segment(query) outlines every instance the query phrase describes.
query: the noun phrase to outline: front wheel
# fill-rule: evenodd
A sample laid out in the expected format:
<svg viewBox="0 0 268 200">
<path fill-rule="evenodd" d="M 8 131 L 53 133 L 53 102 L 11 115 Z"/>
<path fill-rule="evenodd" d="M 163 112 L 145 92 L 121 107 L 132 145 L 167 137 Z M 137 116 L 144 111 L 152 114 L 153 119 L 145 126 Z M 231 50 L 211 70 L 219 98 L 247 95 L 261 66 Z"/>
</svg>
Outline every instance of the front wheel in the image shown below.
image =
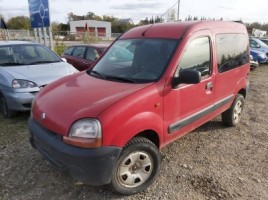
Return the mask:
<svg viewBox="0 0 268 200">
<path fill-rule="evenodd" d="M 149 140 L 145 138 L 140 137 L 136 137 L 129 141 L 123 150 L 115 166 L 112 177 L 112 185 L 115 190 L 116 191 L 124 195 L 132 195 L 140 192 L 144 190 L 152 184 L 155 180 L 160 170 L 161 157 L 158 148 Z"/>
<path fill-rule="evenodd" d="M 225 125 L 230 126 L 235 126 L 239 123 L 241 119 L 242 113 L 244 106 L 244 99 L 243 95 L 239 94 L 238 94 L 235 99 L 233 103 L 229 109 L 222 113 L 222 120 Z"/>
<path fill-rule="evenodd" d="M 2 113 L 3 117 L 6 118 L 12 118 L 14 116 L 16 112 L 10 109 L 8 106 L 7 102 L 5 98 L 1 93 L 0 96 L 0 113 Z"/>
</svg>

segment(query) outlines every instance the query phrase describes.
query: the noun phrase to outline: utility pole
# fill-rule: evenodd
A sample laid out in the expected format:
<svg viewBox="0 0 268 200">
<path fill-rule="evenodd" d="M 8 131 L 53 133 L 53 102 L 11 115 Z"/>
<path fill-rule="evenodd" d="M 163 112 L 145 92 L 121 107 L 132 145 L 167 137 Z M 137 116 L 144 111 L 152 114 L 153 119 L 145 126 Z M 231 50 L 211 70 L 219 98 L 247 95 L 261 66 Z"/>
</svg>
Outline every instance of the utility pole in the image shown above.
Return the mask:
<svg viewBox="0 0 268 200">
<path fill-rule="evenodd" d="M 179 17 L 180 5 L 180 0 L 178 0 L 178 10 L 177 15 L 178 15 L 177 19 L 179 22 Z"/>
</svg>

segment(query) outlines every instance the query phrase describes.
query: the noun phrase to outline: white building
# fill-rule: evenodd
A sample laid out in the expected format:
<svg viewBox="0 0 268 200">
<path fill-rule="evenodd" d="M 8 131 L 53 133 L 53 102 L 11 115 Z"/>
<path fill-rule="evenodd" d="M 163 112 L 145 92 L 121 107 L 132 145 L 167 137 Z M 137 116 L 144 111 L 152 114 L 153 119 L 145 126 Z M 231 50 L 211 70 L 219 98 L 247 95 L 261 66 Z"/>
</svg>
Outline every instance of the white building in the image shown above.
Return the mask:
<svg viewBox="0 0 268 200">
<path fill-rule="evenodd" d="M 80 33 L 87 31 L 91 33 L 95 33 L 95 35 L 99 37 L 103 37 L 110 38 L 111 36 L 111 22 L 102 21 L 90 20 L 80 20 L 76 21 L 69 21 L 70 25 L 70 30 L 71 34 L 75 34 Z"/>
</svg>

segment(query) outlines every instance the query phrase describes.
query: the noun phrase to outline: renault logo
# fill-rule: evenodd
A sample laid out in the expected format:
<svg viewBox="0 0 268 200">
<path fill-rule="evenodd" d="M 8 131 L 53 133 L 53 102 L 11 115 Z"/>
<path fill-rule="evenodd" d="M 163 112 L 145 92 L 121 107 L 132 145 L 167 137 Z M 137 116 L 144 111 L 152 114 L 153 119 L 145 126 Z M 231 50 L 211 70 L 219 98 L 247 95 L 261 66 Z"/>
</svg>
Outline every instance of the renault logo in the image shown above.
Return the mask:
<svg viewBox="0 0 268 200">
<path fill-rule="evenodd" d="M 45 120 L 46 116 L 45 112 L 44 114 L 43 112 L 41 115 L 41 120 Z"/>
</svg>

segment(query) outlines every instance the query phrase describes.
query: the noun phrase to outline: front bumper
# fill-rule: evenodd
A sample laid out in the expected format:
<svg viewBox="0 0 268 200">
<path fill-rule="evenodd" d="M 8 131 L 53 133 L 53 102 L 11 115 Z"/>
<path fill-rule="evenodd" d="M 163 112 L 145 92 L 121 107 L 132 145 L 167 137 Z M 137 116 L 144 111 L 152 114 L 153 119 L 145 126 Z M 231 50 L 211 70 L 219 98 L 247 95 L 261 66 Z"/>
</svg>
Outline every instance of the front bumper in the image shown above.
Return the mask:
<svg viewBox="0 0 268 200">
<path fill-rule="evenodd" d="M 250 67 L 252 70 L 257 68 L 259 65 L 259 63 L 255 61 L 251 60 L 250 63 Z"/>
<path fill-rule="evenodd" d="M 7 101 L 8 105 L 11 110 L 20 111 L 27 111 L 31 109 L 31 105 L 36 93 L 38 92 L 4 92 L 4 95 Z"/>
<path fill-rule="evenodd" d="M 43 128 L 36 122 L 30 118 L 28 124 L 30 135 L 30 141 L 31 145 L 35 148 L 46 158 L 52 163 L 61 169 L 61 170 L 68 171 L 71 176 L 75 179 L 79 180 L 85 183 L 92 185 L 102 185 L 110 183 L 113 170 L 115 164 L 122 150 L 121 148 L 111 146 L 92 149 L 86 149 L 74 147 L 66 144 L 62 142 L 62 136 L 56 134 Z"/>
</svg>

